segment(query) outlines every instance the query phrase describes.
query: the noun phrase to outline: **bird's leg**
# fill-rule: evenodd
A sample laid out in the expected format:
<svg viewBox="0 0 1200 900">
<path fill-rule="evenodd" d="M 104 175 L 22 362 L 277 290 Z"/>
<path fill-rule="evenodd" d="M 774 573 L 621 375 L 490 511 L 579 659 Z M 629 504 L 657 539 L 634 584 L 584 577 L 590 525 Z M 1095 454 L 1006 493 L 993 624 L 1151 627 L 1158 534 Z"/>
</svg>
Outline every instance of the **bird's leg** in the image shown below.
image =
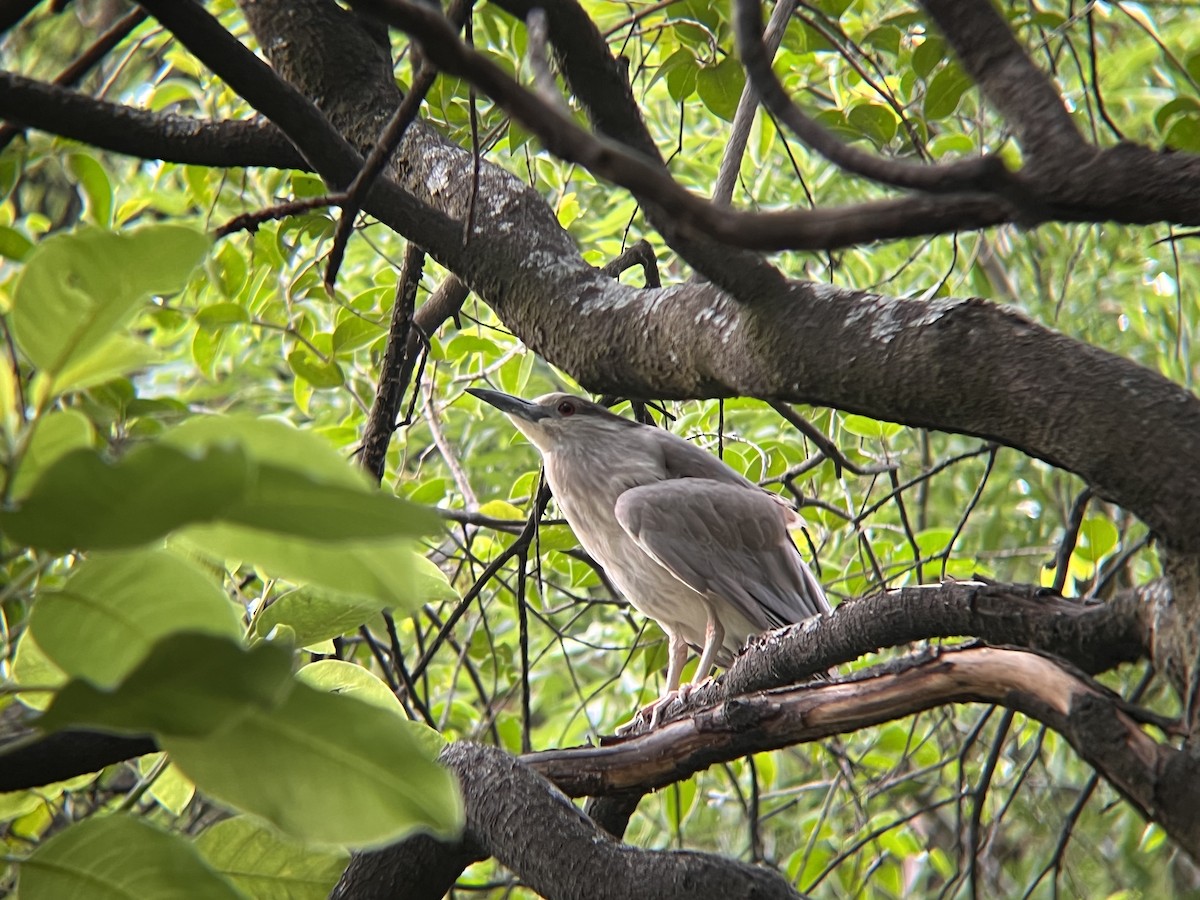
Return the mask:
<svg viewBox="0 0 1200 900">
<path fill-rule="evenodd" d="M 672 695 L 678 691 L 684 666 L 688 655 L 688 645 L 681 636 L 673 631 L 669 633 L 669 659 L 666 691 L 663 696 Z"/>
<path fill-rule="evenodd" d="M 617 734 L 621 735 L 629 731 L 649 714 L 651 730 L 659 724 L 663 710 L 680 695 L 679 685 L 688 653 L 688 646 L 685 640 L 673 630 L 668 630 L 669 644 L 669 658 L 666 690 L 659 698 L 639 710 L 630 721 L 617 728 Z"/>
<path fill-rule="evenodd" d="M 705 680 L 711 675 L 716 656 L 724 641 L 725 630 L 715 612 L 710 606 L 708 612 L 708 618 L 705 634 L 705 643 L 699 663 L 691 683 L 694 686 Z"/>
<path fill-rule="evenodd" d="M 725 630 L 714 610 L 709 605 L 705 634 L 705 642 L 699 662 L 691 681 L 674 692 L 675 696 L 682 701 L 686 701 L 697 688 L 709 681 L 714 665 L 716 656 L 723 643 Z"/>
</svg>

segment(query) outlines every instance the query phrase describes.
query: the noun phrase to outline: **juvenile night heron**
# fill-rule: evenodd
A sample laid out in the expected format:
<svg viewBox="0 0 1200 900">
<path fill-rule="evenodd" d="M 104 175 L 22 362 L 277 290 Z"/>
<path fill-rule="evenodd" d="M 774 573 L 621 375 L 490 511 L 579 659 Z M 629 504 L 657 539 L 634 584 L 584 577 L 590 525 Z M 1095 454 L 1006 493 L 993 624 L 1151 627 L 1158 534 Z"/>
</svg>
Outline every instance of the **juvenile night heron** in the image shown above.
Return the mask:
<svg viewBox="0 0 1200 900">
<path fill-rule="evenodd" d="M 702 653 L 692 686 L 708 677 L 715 663 L 726 667 L 751 635 L 829 612 L 830 607 L 822 588 L 801 557 L 787 529 L 801 521 L 795 511 L 775 495 L 758 487 L 713 455 L 665 430 L 628 420 L 591 401 L 564 393 L 552 393 L 529 401 L 491 390 L 471 389 L 467 392 L 503 411 L 540 452 L 551 489 L 579 541 L 636 609 L 656 621 L 669 637 L 669 660 L 666 693 L 651 708 L 654 722 L 667 702 L 679 695 L 681 673 L 690 647 Z"/>
</svg>

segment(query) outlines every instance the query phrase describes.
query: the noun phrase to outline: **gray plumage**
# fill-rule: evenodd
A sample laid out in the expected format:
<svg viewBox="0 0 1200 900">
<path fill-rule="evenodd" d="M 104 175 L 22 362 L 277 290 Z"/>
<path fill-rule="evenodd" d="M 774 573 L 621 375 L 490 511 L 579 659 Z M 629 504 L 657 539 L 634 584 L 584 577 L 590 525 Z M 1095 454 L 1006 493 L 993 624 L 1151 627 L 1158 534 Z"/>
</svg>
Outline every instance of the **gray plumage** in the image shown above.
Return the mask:
<svg viewBox="0 0 1200 900">
<path fill-rule="evenodd" d="M 634 607 L 660 624 L 671 640 L 666 699 L 676 693 L 689 646 L 702 651 L 695 682 L 707 677 L 714 663 L 727 666 L 751 635 L 828 612 L 830 608 L 822 588 L 804 562 L 788 531 L 800 518 L 784 501 L 749 481 L 712 454 L 664 430 L 625 419 L 592 402 L 568 394 L 550 393 L 531 402 L 494 391 L 473 389 L 468 392 L 503 411 L 542 454 L 548 483 L 579 541 Z"/>
</svg>

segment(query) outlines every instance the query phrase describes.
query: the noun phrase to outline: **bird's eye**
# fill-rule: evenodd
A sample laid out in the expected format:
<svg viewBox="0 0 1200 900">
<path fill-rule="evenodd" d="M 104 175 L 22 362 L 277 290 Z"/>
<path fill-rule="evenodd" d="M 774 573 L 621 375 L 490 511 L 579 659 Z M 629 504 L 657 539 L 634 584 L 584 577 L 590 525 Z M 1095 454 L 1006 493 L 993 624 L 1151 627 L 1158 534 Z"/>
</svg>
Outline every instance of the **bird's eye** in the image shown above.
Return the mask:
<svg viewBox="0 0 1200 900">
<path fill-rule="evenodd" d="M 557 409 L 558 413 L 562 416 L 565 417 L 573 415 L 576 411 L 576 407 L 574 403 L 568 400 L 563 400 L 558 404 Z"/>
</svg>

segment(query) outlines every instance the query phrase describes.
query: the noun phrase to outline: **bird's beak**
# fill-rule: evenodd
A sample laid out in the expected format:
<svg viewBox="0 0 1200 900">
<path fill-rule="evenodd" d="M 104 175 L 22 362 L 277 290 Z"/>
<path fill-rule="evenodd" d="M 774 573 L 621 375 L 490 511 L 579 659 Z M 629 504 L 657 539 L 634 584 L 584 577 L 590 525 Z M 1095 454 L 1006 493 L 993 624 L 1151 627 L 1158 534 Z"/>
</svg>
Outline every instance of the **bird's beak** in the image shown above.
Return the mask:
<svg viewBox="0 0 1200 900">
<path fill-rule="evenodd" d="M 520 398 L 500 392 L 486 389 L 467 388 L 468 393 L 493 406 L 508 415 L 529 422 L 535 422 L 550 415 L 547 411 L 535 404 Z"/>
</svg>

